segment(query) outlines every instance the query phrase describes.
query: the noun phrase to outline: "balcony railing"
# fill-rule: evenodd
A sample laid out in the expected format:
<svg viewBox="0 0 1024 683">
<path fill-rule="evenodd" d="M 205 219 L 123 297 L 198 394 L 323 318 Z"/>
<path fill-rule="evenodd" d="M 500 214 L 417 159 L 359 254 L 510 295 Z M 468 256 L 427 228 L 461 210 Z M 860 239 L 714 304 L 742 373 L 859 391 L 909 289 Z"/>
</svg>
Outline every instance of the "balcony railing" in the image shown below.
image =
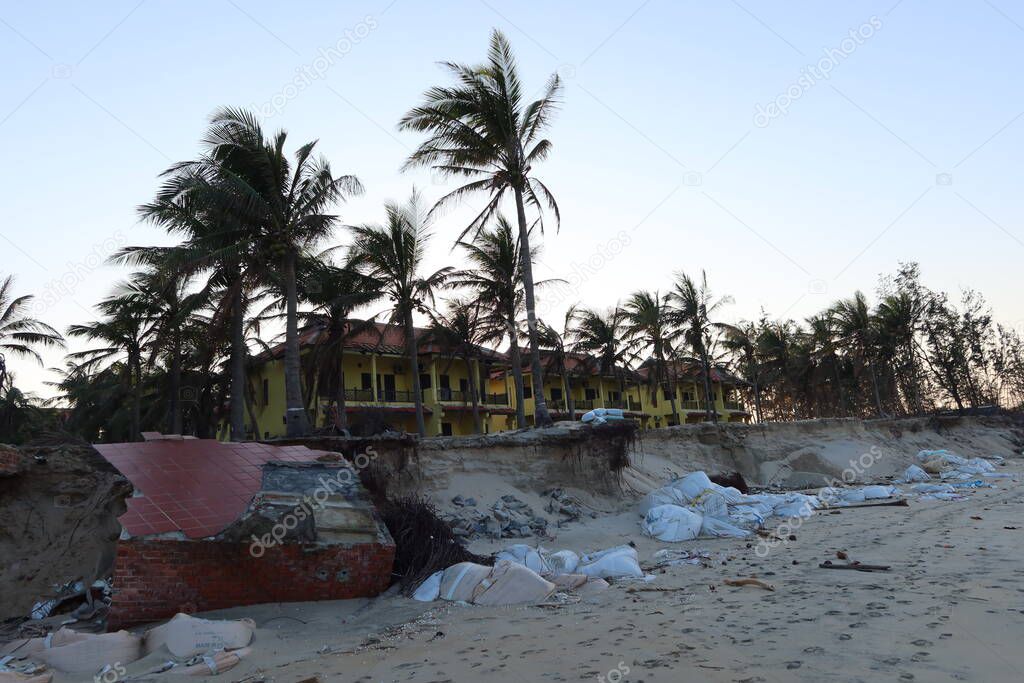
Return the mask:
<svg viewBox="0 0 1024 683">
<path fill-rule="evenodd" d="M 642 406 L 640 400 L 629 396 L 628 403 L 628 410 L 636 412 L 642 412 Z"/>
<path fill-rule="evenodd" d="M 739 402 L 735 401 L 725 401 L 724 404 L 725 409 L 735 411 L 744 411 L 745 409 L 743 405 Z"/>
<path fill-rule="evenodd" d="M 373 389 L 345 389 L 345 397 L 347 401 L 351 401 L 367 403 L 410 403 L 414 402 L 415 392 L 404 390 L 396 390 L 378 389 L 375 399 Z"/>
<path fill-rule="evenodd" d="M 507 394 L 485 394 L 483 398 L 483 403 L 490 405 L 498 405 L 505 406 L 509 405 L 509 398 Z"/>
<path fill-rule="evenodd" d="M 680 402 L 680 408 L 684 410 L 706 410 L 706 404 L 704 401 L 692 400 L 685 400 Z"/>
</svg>

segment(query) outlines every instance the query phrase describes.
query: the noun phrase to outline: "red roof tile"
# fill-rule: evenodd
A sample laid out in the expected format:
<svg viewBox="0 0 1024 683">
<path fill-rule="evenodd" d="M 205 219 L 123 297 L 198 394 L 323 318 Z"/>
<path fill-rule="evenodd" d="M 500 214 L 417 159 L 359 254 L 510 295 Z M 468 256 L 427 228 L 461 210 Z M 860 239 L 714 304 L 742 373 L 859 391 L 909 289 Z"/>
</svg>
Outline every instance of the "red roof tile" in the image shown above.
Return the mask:
<svg viewBox="0 0 1024 683">
<path fill-rule="evenodd" d="M 119 518 L 122 525 L 134 537 L 180 530 L 189 538 L 203 538 L 217 534 L 239 517 L 260 487 L 262 475 L 261 466 L 271 460 L 302 462 L 314 460 L 325 452 L 311 450 L 303 446 L 278 447 L 256 443 L 226 443 L 208 440 L 161 440 L 133 443 L 99 444 L 94 447 L 135 486 L 137 495 L 127 500 L 127 512 Z"/>
</svg>

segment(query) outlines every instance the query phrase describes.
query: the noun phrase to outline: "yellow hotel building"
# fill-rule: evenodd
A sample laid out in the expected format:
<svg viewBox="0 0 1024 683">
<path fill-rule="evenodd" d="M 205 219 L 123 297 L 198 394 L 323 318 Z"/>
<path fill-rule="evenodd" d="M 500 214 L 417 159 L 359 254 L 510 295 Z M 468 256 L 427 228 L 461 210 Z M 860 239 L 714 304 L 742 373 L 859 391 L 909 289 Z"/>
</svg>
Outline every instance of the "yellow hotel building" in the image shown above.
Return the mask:
<svg viewBox="0 0 1024 683">
<path fill-rule="evenodd" d="M 636 371 L 620 368 L 602 375 L 591 358 L 573 355 L 566 359 L 566 376 L 551 371 L 552 357 L 544 353 L 545 374 L 544 395 L 554 420 L 571 420 L 569 398 L 571 394 L 576 419 L 593 408 L 619 408 L 646 429 L 705 420 L 704 393 L 698 366 L 680 363 L 674 370 L 676 411 L 673 415 L 670 386 L 662 386 L 652 392 L 645 366 Z M 513 378 L 506 354 L 478 346 L 469 359 L 454 356 L 430 340 L 426 329 L 416 328 L 418 355 L 427 435 L 474 435 L 470 381 L 476 384 L 483 433 L 516 429 L 516 401 Z M 387 429 L 416 433 L 412 377 L 405 351 L 404 330 L 399 326 L 378 324 L 348 337 L 342 347 L 342 364 L 345 392 L 345 413 L 350 431 L 357 435 L 374 433 Z M 246 411 L 247 433 L 259 439 L 285 435 L 283 343 L 256 357 L 249 378 L 254 394 L 253 408 Z M 312 326 L 299 332 L 303 358 L 306 388 L 311 422 L 317 428 L 329 428 L 335 423 L 335 397 L 317 387 L 317 374 L 306 368 L 313 350 L 325 341 L 326 329 Z M 739 402 L 737 388 L 746 383 L 718 367 L 712 370 L 715 409 L 721 422 L 748 421 L 750 415 Z M 535 394 L 527 355 L 524 351 L 524 409 L 529 425 L 534 422 Z"/>
</svg>

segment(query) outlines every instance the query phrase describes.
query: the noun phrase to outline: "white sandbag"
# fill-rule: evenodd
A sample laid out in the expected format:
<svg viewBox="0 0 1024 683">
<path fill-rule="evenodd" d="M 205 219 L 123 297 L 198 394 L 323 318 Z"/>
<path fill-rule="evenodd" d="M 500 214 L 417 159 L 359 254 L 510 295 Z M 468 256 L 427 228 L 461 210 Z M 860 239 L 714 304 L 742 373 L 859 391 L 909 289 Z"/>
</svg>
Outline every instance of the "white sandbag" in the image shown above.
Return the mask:
<svg viewBox="0 0 1024 683">
<path fill-rule="evenodd" d="M 645 516 L 651 509 L 660 505 L 672 504 L 674 505 L 685 506 L 690 503 L 690 499 L 681 491 L 671 486 L 666 486 L 652 491 L 645 496 L 640 503 L 638 511 L 641 516 Z"/>
<path fill-rule="evenodd" d="M 639 565 L 637 551 L 630 546 L 624 545 L 582 556 L 576 571 L 591 578 L 623 578 L 627 577 L 642 578 L 643 573 Z"/>
<path fill-rule="evenodd" d="M 687 475 L 682 478 L 672 482 L 668 486 L 682 493 L 684 502 L 688 503 L 693 501 L 705 491 L 712 488 L 712 483 L 704 471 L 698 471 Z"/>
<path fill-rule="evenodd" d="M 491 572 L 491 567 L 468 562 L 464 562 L 453 565 L 444 571 L 439 593 L 440 598 L 449 601 L 456 601 L 471 602 L 477 587 Z"/>
<path fill-rule="evenodd" d="M 591 578 L 583 585 L 577 589 L 576 593 L 582 597 L 588 597 L 604 591 L 608 589 L 610 585 L 606 580 L 599 578 Z"/>
<path fill-rule="evenodd" d="M 250 619 L 228 620 L 210 620 L 179 613 L 166 623 L 150 630 L 144 634 L 144 648 L 147 655 L 166 645 L 171 654 L 180 658 L 186 658 L 212 650 L 237 649 L 250 645 L 255 627 L 255 622 Z"/>
<path fill-rule="evenodd" d="M 74 631 L 65 626 L 42 637 L 15 640 L 0 647 L 0 655 L 16 654 L 20 658 L 42 650 L 61 646 L 95 637 L 98 634 L 84 633 Z"/>
<path fill-rule="evenodd" d="M 497 553 L 496 557 L 496 561 L 507 560 L 527 567 L 538 574 L 547 574 L 552 570 L 539 550 L 525 544 L 514 544 Z"/>
<path fill-rule="evenodd" d="M 443 570 L 434 573 L 420 584 L 412 596 L 414 600 L 425 602 L 431 602 L 437 600 L 439 596 L 441 587 L 441 583 L 445 572 Z"/>
<path fill-rule="evenodd" d="M 918 453 L 917 458 L 924 463 L 933 458 L 938 458 L 950 466 L 956 466 L 968 463 L 966 459 L 947 450 L 943 449 L 941 450 L 922 450 Z"/>
<path fill-rule="evenodd" d="M 543 602 L 556 588 L 555 584 L 546 580 L 524 565 L 507 560 L 498 560 L 494 566 L 489 576 L 480 582 L 473 598 L 474 604 L 499 606 L 504 605 Z"/>
<path fill-rule="evenodd" d="M 922 482 L 930 481 L 931 477 L 927 472 L 917 465 L 911 464 L 905 471 L 900 480 L 905 483 Z"/>
<path fill-rule="evenodd" d="M 957 490 L 955 487 L 949 484 L 929 483 L 919 483 L 912 486 L 911 490 L 916 493 L 922 494 L 943 493 L 953 493 Z"/>
<path fill-rule="evenodd" d="M 702 516 L 693 510 L 676 505 L 664 505 L 653 508 L 649 511 L 641 525 L 643 533 L 662 541 L 673 542 L 692 540 L 700 534 L 702 523 Z"/>
<path fill-rule="evenodd" d="M 712 517 L 725 520 L 728 516 L 728 505 L 726 497 L 717 491 L 710 489 L 704 492 L 694 500 L 690 507 L 705 517 Z"/>
<path fill-rule="evenodd" d="M 33 654 L 33 658 L 58 671 L 68 673 L 92 675 L 111 662 L 119 662 L 126 665 L 143 657 L 142 637 L 123 631 L 101 634 L 54 648 L 44 649 Z"/>
<path fill-rule="evenodd" d="M 219 651 L 204 655 L 198 663 L 187 666 L 175 666 L 166 673 L 174 675 L 207 676 L 220 674 L 234 667 L 245 657 L 251 654 L 252 648 L 246 647 L 228 652 Z M 104 680 L 100 676 L 97 680 Z"/>
<path fill-rule="evenodd" d="M 899 490 L 895 488 L 897 487 L 881 485 L 874 485 L 863 487 L 863 491 L 865 500 L 875 500 L 891 498 Z"/>
<path fill-rule="evenodd" d="M 737 526 L 761 526 L 771 514 L 771 508 L 767 508 L 761 503 L 750 505 L 733 505 L 729 507 L 729 513 L 728 518 L 729 522 Z"/>
<path fill-rule="evenodd" d="M 546 559 L 552 574 L 556 575 L 573 574 L 576 570 L 580 562 L 580 558 L 578 554 L 570 550 L 563 550 L 554 553 L 548 554 Z"/>
<path fill-rule="evenodd" d="M 730 523 L 721 519 L 705 516 L 702 521 L 700 532 L 700 536 L 711 537 L 729 537 L 740 538 L 750 536 L 751 532 L 737 527 Z"/>
<path fill-rule="evenodd" d="M 773 509 L 773 516 L 789 518 L 807 518 L 813 515 L 814 508 L 809 501 L 801 499 L 797 499 L 790 502 L 783 503 Z"/>
<path fill-rule="evenodd" d="M 742 504 L 747 497 L 734 487 L 723 487 L 712 481 L 712 489 L 725 497 L 727 503 L 731 505 Z"/>
<path fill-rule="evenodd" d="M 590 579 L 586 575 L 573 573 L 569 574 L 560 574 L 550 577 L 550 581 L 556 586 L 558 590 L 574 590 L 586 584 Z"/>
</svg>

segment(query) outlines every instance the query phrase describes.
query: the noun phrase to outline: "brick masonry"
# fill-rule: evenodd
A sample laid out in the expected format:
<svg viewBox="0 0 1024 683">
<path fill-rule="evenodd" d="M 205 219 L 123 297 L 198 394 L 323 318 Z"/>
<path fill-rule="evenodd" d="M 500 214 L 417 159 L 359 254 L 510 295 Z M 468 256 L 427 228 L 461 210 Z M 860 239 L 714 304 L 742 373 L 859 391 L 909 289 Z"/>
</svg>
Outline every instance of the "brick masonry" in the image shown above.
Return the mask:
<svg viewBox="0 0 1024 683">
<path fill-rule="evenodd" d="M 108 631 L 168 618 L 179 612 L 192 613 L 250 604 L 343 599 L 374 596 L 388 588 L 396 547 L 390 542 L 321 545 L 288 543 L 268 548 L 261 557 L 252 557 L 248 545 L 220 541 L 131 538 L 119 541 L 113 581 L 114 591 L 108 623 Z"/>
</svg>

